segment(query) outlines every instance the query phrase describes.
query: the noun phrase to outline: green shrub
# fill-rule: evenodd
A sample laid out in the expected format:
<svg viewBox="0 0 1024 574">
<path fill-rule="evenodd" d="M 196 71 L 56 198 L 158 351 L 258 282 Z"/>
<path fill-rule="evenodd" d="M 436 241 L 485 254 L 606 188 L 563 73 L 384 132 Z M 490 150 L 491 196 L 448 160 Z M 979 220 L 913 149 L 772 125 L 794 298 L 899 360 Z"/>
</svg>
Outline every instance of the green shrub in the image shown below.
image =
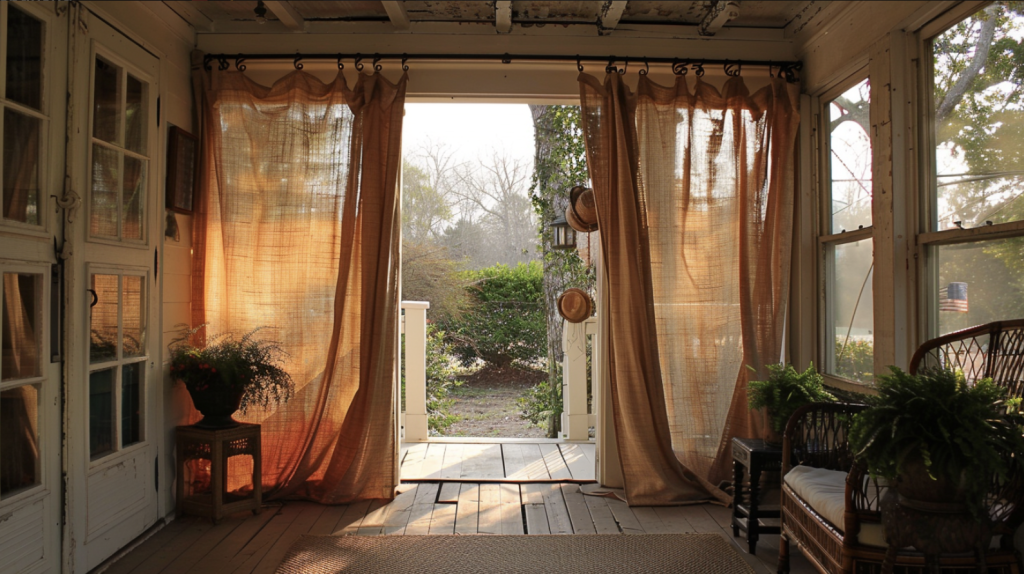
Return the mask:
<svg viewBox="0 0 1024 574">
<path fill-rule="evenodd" d="M 531 388 L 526 390 L 516 401 L 520 411 L 520 418 L 528 421 L 535 426 L 548 430 L 553 419 L 559 421 L 563 411 L 562 392 L 562 367 L 560 363 L 555 363 L 555 379 L 556 383 L 553 389 L 548 380 L 543 381 Z"/>
<path fill-rule="evenodd" d="M 500 368 L 509 367 L 513 361 L 534 364 L 547 355 L 545 312 L 543 300 L 543 269 L 538 261 L 509 267 L 501 264 L 480 270 L 463 272 L 473 301 L 470 309 L 459 319 L 452 320 L 448 327 L 449 336 L 455 344 L 455 352 L 467 366 L 478 358 Z"/>
<path fill-rule="evenodd" d="M 426 408 L 428 416 L 428 428 L 432 435 L 439 434 L 459 418 L 448 413 L 454 401 L 450 396 L 452 389 L 462 383 L 456 379 L 457 371 L 457 360 L 453 352 L 451 344 L 447 342 L 445 332 L 434 324 L 427 324 L 426 355 Z M 404 411 L 406 407 L 406 383 L 405 364 L 403 360 L 401 371 L 402 405 Z M 404 357 L 405 335 L 402 335 L 402 356 Z"/>
<path fill-rule="evenodd" d="M 874 368 L 873 345 L 872 341 L 858 340 L 847 340 L 844 348 L 845 337 L 836 337 L 835 350 L 837 357 L 835 375 L 857 382 L 871 382 L 874 378 Z"/>
</svg>

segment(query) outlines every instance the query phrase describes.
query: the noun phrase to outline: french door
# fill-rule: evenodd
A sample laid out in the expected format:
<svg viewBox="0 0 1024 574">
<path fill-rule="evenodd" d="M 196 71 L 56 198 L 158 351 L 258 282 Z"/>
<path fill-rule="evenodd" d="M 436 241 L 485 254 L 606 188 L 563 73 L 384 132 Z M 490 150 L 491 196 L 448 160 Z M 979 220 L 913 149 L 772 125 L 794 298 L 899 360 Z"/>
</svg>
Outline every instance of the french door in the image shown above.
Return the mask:
<svg viewBox="0 0 1024 574">
<path fill-rule="evenodd" d="M 67 263 L 68 316 L 67 451 L 69 472 L 68 517 L 65 545 L 70 570 L 83 573 L 93 568 L 155 523 L 158 517 L 157 466 L 162 421 L 156 398 L 162 395 L 159 384 L 160 340 L 157 271 L 159 231 L 157 109 L 159 60 L 98 18 L 88 18 L 87 26 L 79 26 L 75 39 L 72 95 L 75 101 L 72 120 L 74 140 L 70 159 L 76 188 L 83 191 L 81 212 L 72 225 L 73 254 Z"/>
<path fill-rule="evenodd" d="M 59 280 L 54 290 L 55 264 L 54 242 L 62 233 L 49 196 L 57 194 L 62 184 L 65 82 L 63 64 L 66 59 L 66 17 L 62 18 L 53 7 L 42 3 L 2 2 L 0 6 L 0 139 L 0 183 L 0 361 L 0 571 L 15 573 L 55 572 L 60 570 L 61 448 L 60 372 L 59 347 L 51 321 L 60 310 L 51 296 L 59 293 Z"/>
</svg>

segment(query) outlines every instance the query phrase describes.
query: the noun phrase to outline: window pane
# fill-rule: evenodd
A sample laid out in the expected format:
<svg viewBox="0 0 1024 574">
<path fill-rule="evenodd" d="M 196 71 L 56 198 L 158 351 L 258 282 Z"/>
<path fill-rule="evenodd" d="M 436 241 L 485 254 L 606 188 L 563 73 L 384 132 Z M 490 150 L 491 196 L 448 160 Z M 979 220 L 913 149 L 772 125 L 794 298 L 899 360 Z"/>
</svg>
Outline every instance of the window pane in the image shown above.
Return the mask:
<svg viewBox="0 0 1024 574">
<path fill-rule="evenodd" d="M 120 166 L 120 153 L 100 145 L 93 144 L 93 149 L 91 201 L 90 220 L 90 234 L 95 236 L 116 238 L 118 233 L 118 197 Z"/>
<path fill-rule="evenodd" d="M 873 263 L 871 239 L 852 243 L 837 245 L 833 248 L 833 264 L 831 314 L 833 323 L 829 332 L 834 339 L 831 360 L 832 364 L 831 373 L 857 382 L 869 382 L 873 380 L 873 311 L 872 284 Z"/>
<path fill-rule="evenodd" d="M 120 143 L 119 137 L 120 125 L 120 77 L 121 69 L 97 57 L 95 64 L 94 91 L 93 134 L 97 138 L 112 143 Z"/>
<path fill-rule="evenodd" d="M 146 162 L 135 158 L 124 156 L 123 207 L 122 212 L 124 216 L 122 237 L 126 239 L 143 239 L 144 225 L 144 204 L 146 172 L 145 174 Z"/>
<path fill-rule="evenodd" d="M 39 210 L 39 180 L 42 121 L 6 108 L 3 117 L 3 200 L 2 205 L 3 219 L 17 221 L 34 225 L 40 225 Z"/>
<path fill-rule="evenodd" d="M 829 103 L 829 129 L 831 212 L 831 233 L 838 233 L 872 225 L 871 200 L 872 196 L 871 151 L 869 132 L 870 82 L 866 79 Z"/>
<path fill-rule="evenodd" d="M 937 247 L 938 281 L 933 293 L 938 321 L 939 334 L 994 321 L 1024 317 L 1024 237 Z"/>
<path fill-rule="evenodd" d="M 38 399 L 38 389 L 32 384 L 0 392 L 0 498 L 11 495 L 26 488 L 39 484 Z"/>
<path fill-rule="evenodd" d="M 1024 219 L 1024 144 L 1024 90 L 1020 89 L 1024 67 L 1019 63 L 1018 44 L 1024 32 L 1024 13 L 1016 3 L 1001 2 L 990 5 L 932 40 L 934 81 L 933 92 L 937 194 L 934 198 L 934 230 L 955 228 L 958 222 L 965 227 L 984 226 L 988 220 L 996 224 Z"/>
<path fill-rule="evenodd" d="M 114 387 L 115 369 L 111 368 L 91 373 L 89 384 L 89 427 L 90 455 L 93 460 L 114 450 Z"/>
<path fill-rule="evenodd" d="M 140 441 L 142 436 L 140 423 L 141 399 L 142 361 L 122 366 L 121 401 L 121 446 L 125 447 Z"/>
<path fill-rule="evenodd" d="M 139 276 L 122 276 L 123 286 L 122 310 L 123 356 L 130 357 L 145 355 L 146 318 L 145 313 L 145 296 L 143 282 L 143 278 Z"/>
<path fill-rule="evenodd" d="M 113 360 L 117 359 L 118 279 L 117 275 L 93 275 L 91 283 L 92 295 L 90 315 L 90 362 L 95 363 Z"/>
<path fill-rule="evenodd" d="M 43 23 L 9 4 L 6 34 L 7 38 L 6 67 L 6 98 L 36 109 L 41 109 L 41 94 Z"/>
<path fill-rule="evenodd" d="M 2 340 L 2 375 L 0 379 L 5 381 L 39 376 L 41 372 L 40 360 L 41 354 L 41 327 L 42 279 L 40 275 L 30 274 L 4 273 L 2 289 L 3 300 L 2 307 L 2 332 L 0 336 Z"/>
<path fill-rule="evenodd" d="M 146 128 L 144 98 L 144 84 L 130 74 L 127 74 L 125 120 L 126 124 L 125 145 L 126 149 L 142 154 L 146 152 L 145 144 Z"/>
</svg>

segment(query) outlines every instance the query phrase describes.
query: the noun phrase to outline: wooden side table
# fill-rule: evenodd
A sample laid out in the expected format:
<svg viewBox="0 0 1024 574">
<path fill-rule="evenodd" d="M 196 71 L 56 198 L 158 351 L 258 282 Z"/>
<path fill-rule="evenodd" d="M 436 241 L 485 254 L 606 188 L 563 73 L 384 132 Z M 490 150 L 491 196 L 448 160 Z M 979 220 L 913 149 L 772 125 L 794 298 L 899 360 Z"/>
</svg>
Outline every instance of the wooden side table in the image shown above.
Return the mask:
<svg viewBox="0 0 1024 574">
<path fill-rule="evenodd" d="M 176 432 L 177 474 L 176 515 L 191 514 L 209 517 L 216 524 L 223 517 L 232 513 L 249 510 L 256 514 L 260 513 L 262 496 L 261 455 L 261 427 L 257 424 L 240 423 L 236 427 L 221 429 L 208 429 L 195 426 L 178 426 Z M 248 454 L 253 457 L 252 490 L 250 496 L 241 496 L 227 492 L 227 465 L 229 457 Z M 185 495 L 185 466 L 188 461 L 200 459 L 210 460 L 210 492 Z"/>
<path fill-rule="evenodd" d="M 732 522 L 733 536 L 739 536 L 740 529 L 746 532 L 750 555 L 756 553 L 756 543 L 761 533 L 776 534 L 781 533 L 780 507 L 761 507 L 759 503 L 761 474 L 765 471 L 781 472 L 782 448 L 766 446 L 761 439 L 733 438 L 734 492 Z M 743 483 L 743 473 L 745 467 L 750 475 L 750 487 L 744 498 Z"/>
</svg>

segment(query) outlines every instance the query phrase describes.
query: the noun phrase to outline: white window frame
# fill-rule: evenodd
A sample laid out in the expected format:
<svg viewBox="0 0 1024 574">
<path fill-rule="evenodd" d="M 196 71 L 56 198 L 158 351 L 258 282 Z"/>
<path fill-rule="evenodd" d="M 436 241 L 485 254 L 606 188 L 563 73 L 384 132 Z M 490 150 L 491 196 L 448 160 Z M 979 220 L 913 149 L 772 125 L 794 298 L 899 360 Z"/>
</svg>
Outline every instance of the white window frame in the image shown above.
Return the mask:
<svg viewBox="0 0 1024 574">
<path fill-rule="evenodd" d="M 149 270 L 144 268 L 88 264 L 85 281 L 90 286 L 93 275 L 113 275 L 118 277 L 117 349 L 115 359 L 94 363 L 90 362 L 91 328 L 91 309 L 87 307 L 85 323 L 88 333 L 85 356 L 86 366 L 86 386 L 91 385 L 91 373 L 109 369 L 114 369 L 113 392 L 114 397 L 113 416 L 113 433 L 111 450 L 94 457 L 89 452 L 89 464 L 90 472 L 94 467 L 108 465 L 112 458 L 133 453 L 140 449 L 147 448 L 147 435 L 146 431 L 148 414 L 146 407 L 148 398 L 147 391 L 148 363 L 151 356 L 147 353 L 130 357 L 123 357 L 123 293 L 123 276 L 141 277 L 145 291 L 140 301 L 147 343 L 140 347 L 144 350 L 148 350 L 150 337 L 155 336 L 152 332 L 152 310 L 149 305 L 150 289 L 154 288 Z M 122 446 L 123 431 L 121 422 L 123 366 L 137 363 L 141 363 L 139 387 L 139 404 L 143 414 L 139 424 L 140 439 L 129 446 Z M 90 420 L 92 407 L 86 400 L 86 421 Z M 90 435 L 86 440 L 87 446 L 91 440 Z M 88 387 L 85 396 L 90 396 Z"/>
<path fill-rule="evenodd" d="M 38 205 L 40 224 L 36 225 L 0 218 L 0 229 L 8 229 L 23 235 L 35 236 L 48 239 L 52 234 L 52 219 L 48 214 L 51 205 L 48 191 L 54 178 L 53 169 L 46 169 L 50 164 L 51 99 L 49 93 L 51 86 L 51 67 L 49 63 L 52 31 L 55 21 L 53 10 L 47 10 L 27 2 L 18 2 L 14 10 L 20 10 L 43 23 L 43 29 L 41 51 L 41 72 L 40 85 L 41 101 L 39 110 L 6 99 L 6 64 L 7 48 L 6 35 L 0 45 L 0 135 L 3 135 L 3 109 L 9 108 L 17 112 L 40 120 L 39 163 L 40 168 L 38 175 L 39 192 Z M 6 30 L 8 15 L 14 2 L 0 2 L 0 29 Z M 3 141 L 0 137 L 0 153 L 2 153 Z M 2 162 L 0 162 L 0 177 L 2 177 Z"/>
<path fill-rule="evenodd" d="M 831 303 L 834 299 L 835 286 L 832 280 L 834 276 L 834 251 L 836 247 L 861 241 L 874 241 L 874 225 L 832 233 L 831 210 L 832 205 L 831 166 L 831 132 L 829 128 L 829 106 L 834 99 L 870 77 L 869 69 L 865 65 L 816 97 L 814 128 L 818 134 L 815 145 L 817 174 L 813 181 L 817 187 L 816 245 L 818 265 L 818 288 L 819 292 L 818 327 L 819 336 L 818 369 L 829 386 L 861 392 L 865 384 L 835 375 L 834 352 L 835 342 L 834 329 L 835 319 Z"/>
<path fill-rule="evenodd" d="M 918 327 L 922 341 L 939 336 L 937 251 L 939 247 L 967 243 L 978 243 L 1005 238 L 1024 237 L 1024 220 L 981 227 L 940 230 L 935 229 L 937 195 L 937 181 L 935 171 L 935 145 L 933 88 L 934 84 L 931 47 L 932 39 L 986 7 L 989 2 L 964 2 L 921 28 L 916 35 L 916 49 L 919 56 L 917 111 L 918 119 L 919 152 L 916 156 L 920 186 L 918 197 L 918 233 L 916 237 L 918 253 L 918 274 L 921 278 L 918 291 Z"/>
<path fill-rule="evenodd" d="M 50 295 L 50 280 L 51 266 L 42 264 L 16 263 L 0 260 L 0 278 L 4 274 L 31 274 L 40 276 L 41 290 L 39 317 L 39 325 L 43 328 L 39 334 L 39 376 L 0 382 L 0 392 L 25 386 L 35 386 L 37 390 L 37 443 L 39 450 L 37 461 L 37 483 L 12 495 L 0 496 L 0 510 L 19 504 L 29 499 L 43 496 L 49 492 L 47 476 L 50 471 L 47 464 L 48 454 L 44 451 L 49 445 L 49 438 L 44 434 L 50 432 L 54 421 L 49 420 L 50 409 L 44 408 L 43 401 L 47 395 L 45 388 L 51 383 L 47 375 L 50 359 L 50 341 L 43 331 L 48 329 L 51 311 L 49 307 Z M 3 297 L 3 285 L 0 281 L 0 297 Z M 0 343 L 4 334 L 0 330 Z"/>
</svg>

